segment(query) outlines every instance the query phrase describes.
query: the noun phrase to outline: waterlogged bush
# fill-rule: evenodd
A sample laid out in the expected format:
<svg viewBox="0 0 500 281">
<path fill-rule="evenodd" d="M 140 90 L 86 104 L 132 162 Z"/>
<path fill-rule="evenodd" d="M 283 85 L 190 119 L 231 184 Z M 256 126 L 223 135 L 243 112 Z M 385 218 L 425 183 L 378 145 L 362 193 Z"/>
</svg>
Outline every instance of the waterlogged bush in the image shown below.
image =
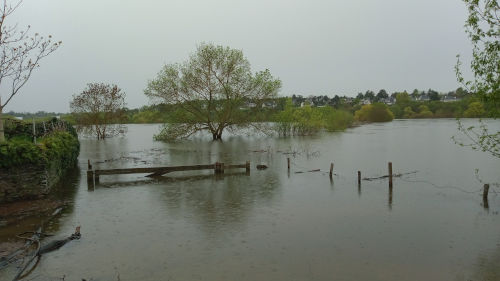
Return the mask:
<svg viewBox="0 0 500 281">
<path fill-rule="evenodd" d="M 324 118 L 324 122 L 323 127 L 328 131 L 335 131 L 344 130 L 351 126 L 354 119 L 353 115 L 349 112 L 341 110 L 336 110 L 330 107 L 325 107 L 321 108 L 317 108 L 322 112 Z"/>
<path fill-rule="evenodd" d="M 278 113 L 275 119 L 276 120 L 275 131 L 281 136 L 289 136 L 296 135 L 301 136 L 318 134 L 317 133 L 322 130 L 326 130 L 330 131 L 343 130 L 351 126 L 354 117 L 348 112 L 334 109 L 329 107 L 314 108 L 308 105 L 300 108 L 294 107 L 289 100 L 284 110 Z"/>
<path fill-rule="evenodd" d="M 361 122 L 386 122 L 394 120 L 394 115 L 385 104 L 379 103 L 373 103 L 375 104 L 363 105 L 361 109 L 355 112 L 354 119 Z"/>
</svg>

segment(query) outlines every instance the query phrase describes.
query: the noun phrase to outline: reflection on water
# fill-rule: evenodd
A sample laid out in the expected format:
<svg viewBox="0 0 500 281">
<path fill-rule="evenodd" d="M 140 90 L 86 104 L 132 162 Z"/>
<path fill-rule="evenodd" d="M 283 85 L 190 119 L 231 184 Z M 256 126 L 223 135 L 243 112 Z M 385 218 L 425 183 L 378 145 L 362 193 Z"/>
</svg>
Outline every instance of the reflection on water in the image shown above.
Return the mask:
<svg viewBox="0 0 500 281">
<path fill-rule="evenodd" d="M 500 280 L 500 240 L 498 240 L 495 249 L 491 251 L 487 251 L 480 254 L 477 260 L 474 265 L 475 270 L 471 277 L 466 279 L 471 280 L 478 280 L 491 281 Z"/>
<path fill-rule="evenodd" d="M 80 163 L 81 170 L 74 189 L 69 183 L 66 196 L 74 198 L 74 207 L 59 220 L 56 235 L 63 236 L 73 232 L 75 226 L 82 225 L 82 240 L 70 242 L 59 250 L 43 257 L 39 265 L 30 277 L 34 280 L 56 280 L 65 276 L 66 280 L 116 280 L 118 275 L 125 280 L 440 280 L 454 280 L 477 275 L 477 280 L 488 280 L 494 264 L 498 259 L 498 247 L 500 198 L 491 195 L 488 202 L 482 202 L 480 183 L 474 178 L 474 169 L 478 167 L 485 182 L 500 182 L 498 161 L 485 154 L 465 150 L 453 144 L 450 138 L 456 131 L 455 120 L 412 120 L 370 125 L 311 138 L 272 139 L 259 136 L 228 136 L 224 142 L 215 142 L 198 139 L 186 142 L 166 144 L 152 141 L 152 137 L 158 130 L 158 125 L 130 125 L 127 137 L 102 141 L 82 140 Z M 217 176 L 211 171 L 190 171 L 169 173 L 160 178 L 148 179 L 142 174 L 101 176 L 100 183 L 88 191 L 85 170 L 89 158 L 96 169 L 189 165 L 216 163 L 239 164 L 251 160 L 252 170 L 249 176 L 237 169 Z M 387 179 L 357 182 L 357 170 L 370 177 L 386 175 L 388 162 L 393 162 L 394 174 L 418 171 L 395 179 L 393 187 L 389 189 Z M 335 162 L 334 178 L 329 179 L 329 166 Z M 267 170 L 255 170 L 257 163 L 269 166 Z M 287 158 L 291 158 L 291 167 L 287 170 Z M 0 271 L 0 279 L 8 275 Z"/>
</svg>

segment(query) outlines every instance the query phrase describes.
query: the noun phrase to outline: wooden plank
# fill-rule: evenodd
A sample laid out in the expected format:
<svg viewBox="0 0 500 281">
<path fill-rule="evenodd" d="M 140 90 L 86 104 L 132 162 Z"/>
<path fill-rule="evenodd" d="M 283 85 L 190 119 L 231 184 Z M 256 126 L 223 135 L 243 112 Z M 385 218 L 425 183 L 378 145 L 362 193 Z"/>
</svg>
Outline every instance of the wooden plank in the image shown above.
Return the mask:
<svg viewBox="0 0 500 281">
<path fill-rule="evenodd" d="M 243 168 L 245 168 L 246 170 L 247 166 L 246 164 L 234 164 L 232 165 L 225 165 L 224 168 L 225 169 Z"/>
<path fill-rule="evenodd" d="M 149 177 L 160 176 L 167 173 L 178 171 L 202 170 L 209 169 L 214 169 L 215 164 L 210 164 L 206 165 L 198 165 L 182 166 L 160 167 L 136 168 L 115 169 L 99 170 L 95 170 L 94 173 L 96 177 L 100 175 L 127 174 L 144 173 L 151 174 L 147 176 Z M 224 169 L 247 168 L 248 164 L 235 164 L 233 165 L 223 165 Z"/>
<path fill-rule="evenodd" d="M 209 169 L 213 169 L 215 165 L 212 164 L 208 165 L 203 165 L 183 166 L 161 167 L 139 168 L 118 169 L 98 170 L 94 171 L 96 175 L 100 175 L 121 174 L 145 173 L 153 173 L 162 172 L 166 173 L 176 171 L 198 170 Z"/>
</svg>

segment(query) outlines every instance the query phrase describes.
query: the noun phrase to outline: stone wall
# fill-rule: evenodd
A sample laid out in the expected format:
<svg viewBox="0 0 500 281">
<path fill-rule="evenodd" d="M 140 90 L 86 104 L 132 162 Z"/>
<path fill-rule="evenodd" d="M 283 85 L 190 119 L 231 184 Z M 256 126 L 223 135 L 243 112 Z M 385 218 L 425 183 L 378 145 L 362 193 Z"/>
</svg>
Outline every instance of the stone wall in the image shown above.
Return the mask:
<svg viewBox="0 0 500 281">
<path fill-rule="evenodd" d="M 51 164 L 53 165 L 39 166 L 28 166 L 5 169 L 0 168 L 0 203 L 31 199 L 37 199 L 49 194 L 51 189 L 59 180 L 63 173 L 58 165 Z"/>
<path fill-rule="evenodd" d="M 48 122 L 39 122 L 37 128 L 44 128 L 36 131 L 38 140 L 36 144 L 32 143 L 33 135 L 32 124 L 22 122 L 14 121 L 6 127 L 6 136 L 9 136 L 8 140 L 0 143 L 0 203 L 31 199 L 36 199 L 48 194 L 54 186 L 66 172 L 70 168 L 76 166 L 80 146 L 76 132 L 72 126 L 65 122 L 54 119 Z"/>
</svg>

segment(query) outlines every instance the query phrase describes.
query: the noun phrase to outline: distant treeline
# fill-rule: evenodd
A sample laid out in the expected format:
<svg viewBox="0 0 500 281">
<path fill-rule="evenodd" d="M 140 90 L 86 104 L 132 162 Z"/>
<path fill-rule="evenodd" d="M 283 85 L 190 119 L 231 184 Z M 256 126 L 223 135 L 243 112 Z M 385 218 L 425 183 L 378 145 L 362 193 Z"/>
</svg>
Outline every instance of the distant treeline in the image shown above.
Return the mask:
<svg viewBox="0 0 500 281">
<path fill-rule="evenodd" d="M 349 113 L 352 117 L 365 106 L 364 113 L 369 109 L 381 108 L 380 104 L 385 104 L 395 119 L 434 118 L 467 118 L 490 117 L 494 109 L 484 104 L 473 95 L 460 88 L 446 93 L 439 93 L 431 89 L 424 91 L 415 90 L 410 94 L 406 92 L 396 92 L 389 94 L 383 89 L 377 92 L 367 91 L 354 97 L 341 96 L 337 95 L 330 97 L 323 95 L 303 97 L 302 95 L 293 95 L 289 97 L 281 97 L 270 99 L 263 103 L 262 108 L 256 109 L 254 103 L 248 101 L 239 109 L 243 112 L 247 111 L 252 113 L 256 121 L 283 122 L 286 117 L 295 116 L 295 118 L 312 114 L 316 128 L 318 128 L 319 119 L 327 115 L 329 120 L 334 120 L 333 115 L 342 116 L 341 125 L 333 126 L 326 124 L 319 127 L 326 127 L 332 130 L 342 129 L 349 125 L 351 120 L 366 121 L 367 115 L 358 113 L 358 118 L 347 118 L 345 113 Z M 166 123 L 173 122 L 174 113 L 179 110 L 178 106 L 170 104 L 160 104 L 131 109 L 125 108 L 122 123 Z M 72 114 L 40 111 L 35 113 L 22 113 L 10 111 L 5 114 L 11 117 L 21 117 L 25 120 L 36 119 L 49 119 L 56 116 L 73 124 Z M 296 109 L 305 107 L 316 108 L 329 107 L 336 110 L 335 115 L 326 109 L 321 109 L 321 113 L 314 113 L 309 109 L 303 111 Z M 305 121 L 300 119 L 296 125 L 300 127 Z M 369 108 L 365 105 L 374 105 Z M 388 117 L 381 118 L 387 121 Z"/>
</svg>

